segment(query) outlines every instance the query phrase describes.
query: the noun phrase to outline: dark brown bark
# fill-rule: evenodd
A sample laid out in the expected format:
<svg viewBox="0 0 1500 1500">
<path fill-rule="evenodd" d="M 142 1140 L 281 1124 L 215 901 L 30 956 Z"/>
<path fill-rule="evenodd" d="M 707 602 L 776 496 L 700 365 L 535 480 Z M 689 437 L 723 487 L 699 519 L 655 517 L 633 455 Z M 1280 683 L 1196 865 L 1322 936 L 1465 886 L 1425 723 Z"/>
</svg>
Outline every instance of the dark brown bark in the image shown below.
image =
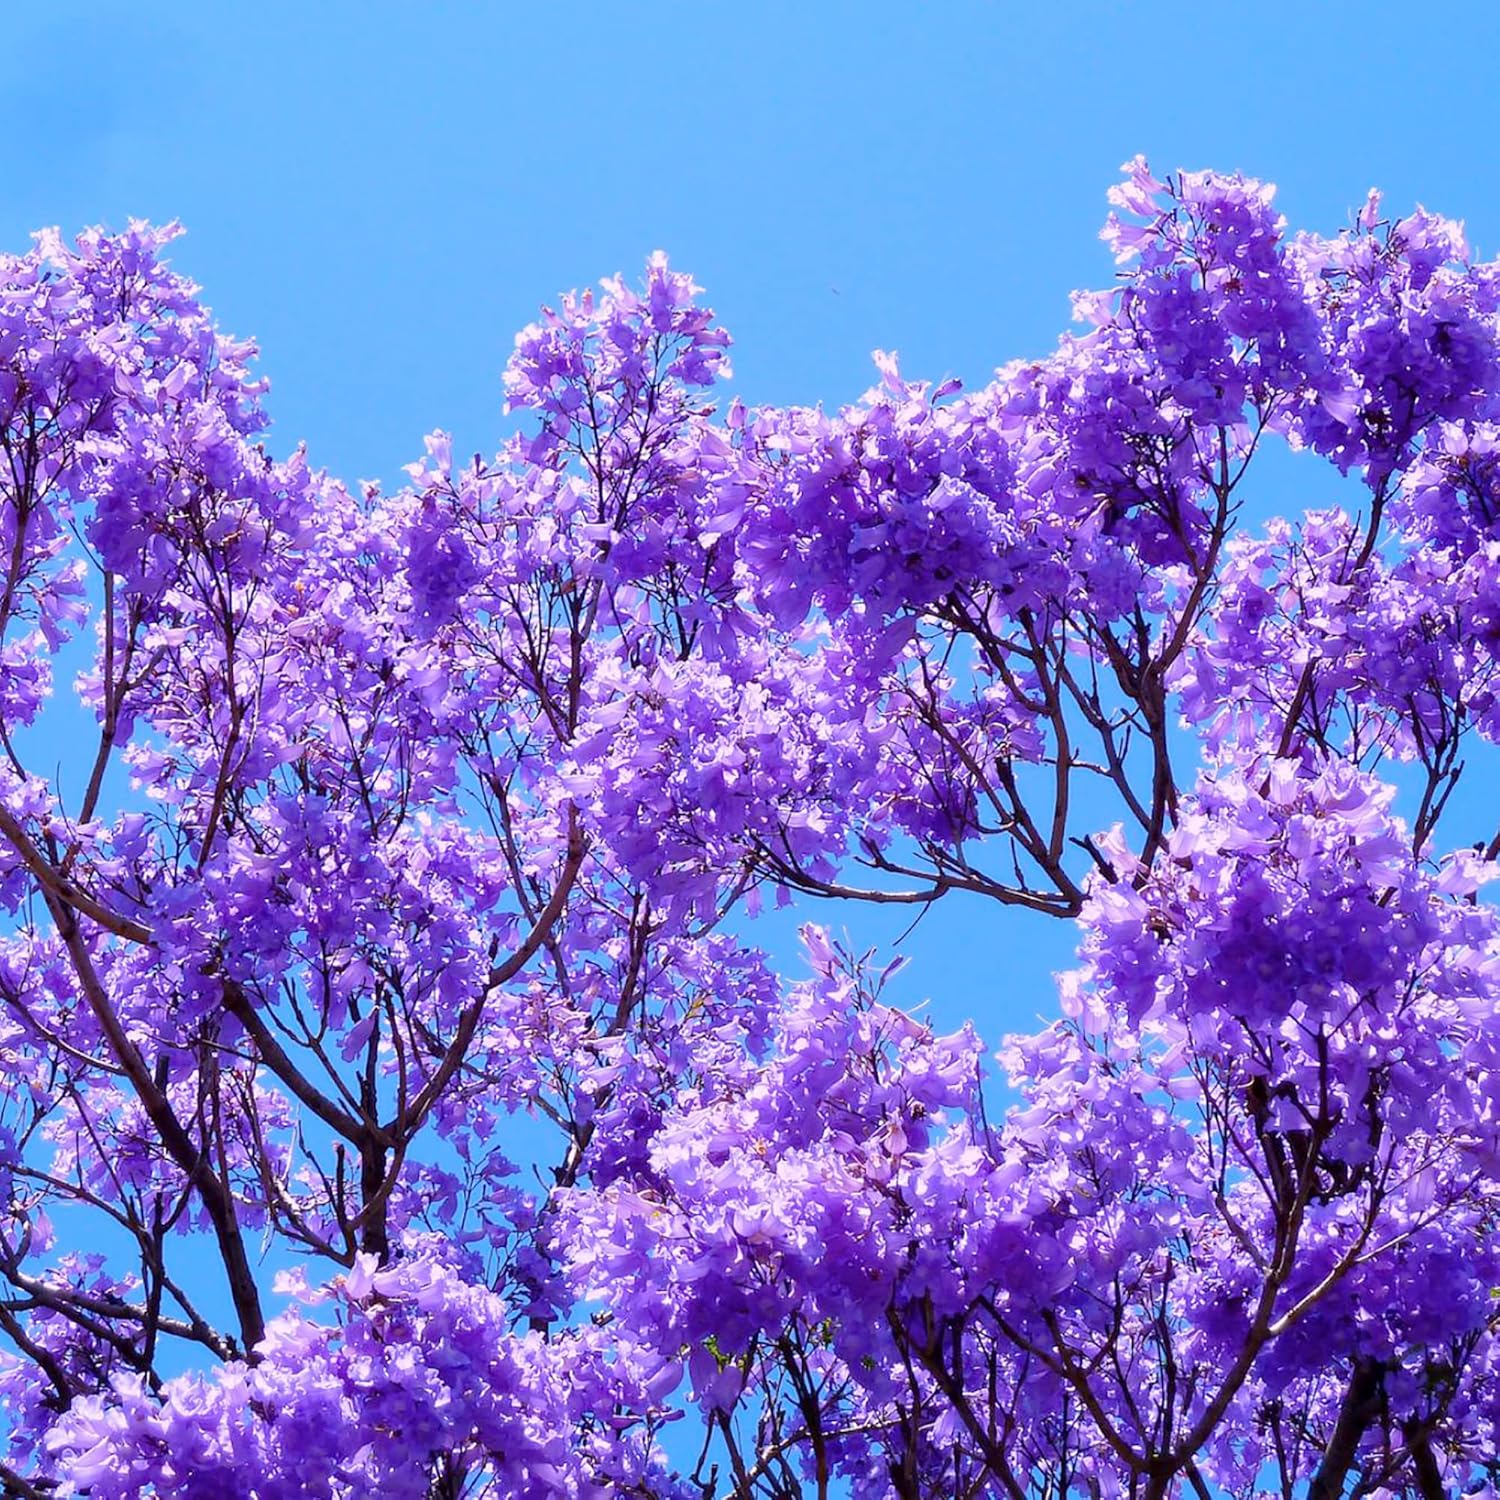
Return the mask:
<svg viewBox="0 0 1500 1500">
<path fill-rule="evenodd" d="M 1308 1492 L 1308 1500 L 1338 1500 L 1343 1493 L 1350 1470 L 1354 1464 L 1359 1443 L 1381 1409 L 1384 1368 L 1378 1361 L 1359 1359 L 1355 1363 L 1334 1428 Z"/>
<path fill-rule="evenodd" d="M 1446 1493 L 1440 1468 L 1430 1442 L 1430 1433 L 1425 1425 L 1418 1423 L 1407 1423 L 1403 1432 L 1412 1460 L 1417 1489 L 1425 1500 L 1445 1500 Z"/>
</svg>

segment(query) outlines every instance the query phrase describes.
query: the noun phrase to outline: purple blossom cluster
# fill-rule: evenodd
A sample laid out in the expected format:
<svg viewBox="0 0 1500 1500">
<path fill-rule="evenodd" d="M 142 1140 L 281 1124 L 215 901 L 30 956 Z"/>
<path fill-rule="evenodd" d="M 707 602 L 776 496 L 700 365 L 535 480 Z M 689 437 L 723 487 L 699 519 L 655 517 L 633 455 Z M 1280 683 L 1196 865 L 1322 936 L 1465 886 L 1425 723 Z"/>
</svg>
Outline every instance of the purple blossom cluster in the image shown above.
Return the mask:
<svg viewBox="0 0 1500 1500">
<path fill-rule="evenodd" d="M 600 1495 L 650 1485 L 653 1493 L 672 1494 L 675 1487 L 652 1458 L 650 1436 L 681 1373 L 676 1363 L 633 1353 L 592 1327 L 554 1337 L 511 1334 L 512 1309 L 456 1260 L 446 1241 L 409 1242 L 403 1262 L 383 1269 L 364 1255 L 329 1293 L 319 1294 L 295 1277 L 303 1309 L 332 1300 L 341 1314 L 335 1327 L 311 1321 L 300 1308 L 271 1321 L 255 1362 L 222 1364 L 209 1375 L 182 1375 L 154 1393 L 138 1374 L 117 1374 L 103 1392 L 77 1400 L 46 1438 L 74 1485 L 97 1497 L 259 1495 L 291 1498 L 335 1492 L 416 1498 L 430 1494 L 433 1454 L 444 1454 L 441 1472 L 458 1476 L 477 1457 L 501 1492 Z"/>
<path fill-rule="evenodd" d="M 1343 234 L 1288 234 L 1267 184 L 1208 172 L 1157 179 L 1137 160 L 1111 195 L 1115 284 L 1075 296 L 1076 332 L 974 391 L 911 380 L 883 353 L 872 390 L 838 411 L 725 402 L 729 342 L 692 281 L 655 255 L 642 281 L 567 296 L 519 335 L 504 383 L 519 429 L 494 455 L 460 456 L 438 431 L 393 494 L 270 453 L 253 348 L 226 338 L 164 255 L 175 229 L 56 237 L 0 264 L 0 1052 L 0 1485 L 15 1495 L 742 1497 L 1118 1497 L 1492 1493 L 1500 1470 L 1500 931 L 1484 894 L 1500 844 L 1453 836 L 1454 792 L 1500 741 L 1500 266 L 1473 262 L 1459 226 L 1425 212 L 1389 219 L 1375 195 Z M 905 905 L 992 901 L 1079 923 L 1078 968 L 1060 978 L 1056 1021 L 1032 1037 L 987 1037 L 984 1015 L 949 1035 L 889 1001 L 890 972 L 805 926 L 809 979 L 783 981 L 734 916 L 802 896 Z M 1246 523 L 1245 475 L 1276 444 L 1326 460 L 1345 478 L 1344 507 Z M 60 667 L 82 658 L 64 774 L 42 774 Z"/>
</svg>

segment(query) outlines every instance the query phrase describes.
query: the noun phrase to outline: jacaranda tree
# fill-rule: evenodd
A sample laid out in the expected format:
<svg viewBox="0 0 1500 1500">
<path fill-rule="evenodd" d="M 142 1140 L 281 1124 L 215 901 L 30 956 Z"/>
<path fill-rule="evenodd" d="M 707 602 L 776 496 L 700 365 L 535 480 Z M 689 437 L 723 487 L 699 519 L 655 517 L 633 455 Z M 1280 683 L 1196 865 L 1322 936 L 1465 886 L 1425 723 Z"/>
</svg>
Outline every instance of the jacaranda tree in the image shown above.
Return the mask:
<svg viewBox="0 0 1500 1500">
<path fill-rule="evenodd" d="M 1262 183 L 1208 173 L 1157 179 L 1132 162 L 1105 233 L 1121 269 L 1109 290 L 1075 298 L 1081 331 L 975 392 L 911 382 L 882 354 L 877 387 L 838 414 L 721 401 L 728 342 L 688 279 L 655 257 L 642 282 L 566 298 L 520 335 L 505 380 L 518 434 L 490 459 L 434 435 L 400 492 L 354 488 L 264 443 L 263 384 L 162 257 L 171 229 L 45 237 L 0 265 L 0 1367 L 5 1486 L 16 1495 L 854 1497 L 1495 1494 L 1500 1484 L 1500 927 L 1479 893 L 1500 843 L 1452 848 L 1452 817 L 1500 736 L 1500 263 L 1474 264 L 1454 222 L 1367 205 L 1346 233 L 1288 236 Z M 963 903 L 985 968 L 987 902 L 1080 923 L 1079 959 L 1046 1031 L 1007 1039 L 935 1030 L 881 998 L 884 973 L 807 927 L 810 980 L 780 981 L 733 913 L 792 896 Z M 1344 474 L 1347 505 L 1274 521 L 1246 510 L 1247 474 L 1278 445 Z"/>
</svg>

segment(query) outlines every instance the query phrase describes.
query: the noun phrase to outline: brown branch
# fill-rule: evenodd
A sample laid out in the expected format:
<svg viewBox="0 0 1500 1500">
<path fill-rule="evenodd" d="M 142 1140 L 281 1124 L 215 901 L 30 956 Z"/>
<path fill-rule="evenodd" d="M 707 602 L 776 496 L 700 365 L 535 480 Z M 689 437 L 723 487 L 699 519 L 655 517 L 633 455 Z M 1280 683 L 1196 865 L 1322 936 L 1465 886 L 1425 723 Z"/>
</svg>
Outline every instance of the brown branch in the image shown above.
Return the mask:
<svg viewBox="0 0 1500 1500">
<path fill-rule="evenodd" d="M 360 1144 L 369 1138 L 389 1145 L 389 1139 L 372 1118 L 357 1119 L 320 1091 L 297 1066 L 261 1018 L 249 996 L 237 982 L 226 979 L 223 984 L 224 1008 L 241 1023 L 253 1042 L 261 1058 L 279 1080 L 324 1123 L 351 1143 Z"/>
<path fill-rule="evenodd" d="M 483 993 L 467 1007 L 459 1021 L 454 1036 L 433 1074 L 409 1106 L 403 1106 L 384 1129 L 392 1139 L 406 1138 L 416 1130 L 461 1067 L 481 1019 L 489 994 L 516 976 L 544 944 L 564 910 L 583 863 L 587 844 L 572 805 L 568 808 L 568 833 L 567 852 L 552 895 L 525 939 L 503 963 L 491 969 Z"/>
<path fill-rule="evenodd" d="M 116 1013 L 96 972 L 74 912 L 65 902 L 47 891 L 46 900 L 86 1001 L 169 1155 L 177 1162 L 198 1194 L 214 1226 L 247 1358 L 264 1336 L 265 1325 L 256 1282 L 239 1224 L 232 1195 L 187 1132 Z"/>
<path fill-rule="evenodd" d="M 149 928 L 102 905 L 67 879 L 33 842 L 18 819 L 4 806 L 0 804 L 0 832 L 35 877 L 51 903 L 55 901 L 88 918 L 107 931 L 138 944 L 150 944 L 152 937 Z"/>
<path fill-rule="evenodd" d="M 1362 1358 L 1356 1361 L 1330 1438 L 1309 1489 L 1307 1500 L 1338 1500 L 1342 1496 L 1349 1471 L 1354 1463 L 1358 1446 L 1370 1424 L 1379 1414 L 1384 1371 L 1380 1362 Z"/>
</svg>

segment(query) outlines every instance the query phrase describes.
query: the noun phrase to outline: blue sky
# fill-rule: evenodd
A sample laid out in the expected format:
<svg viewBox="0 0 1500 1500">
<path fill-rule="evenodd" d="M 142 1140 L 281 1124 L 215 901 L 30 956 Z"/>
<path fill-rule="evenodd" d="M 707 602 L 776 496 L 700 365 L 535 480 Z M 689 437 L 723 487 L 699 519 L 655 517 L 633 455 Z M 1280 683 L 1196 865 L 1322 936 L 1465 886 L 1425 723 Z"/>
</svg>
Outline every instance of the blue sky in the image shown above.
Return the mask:
<svg viewBox="0 0 1500 1500">
<path fill-rule="evenodd" d="M 871 383 L 870 349 L 898 348 L 909 374 L 982 380 L 997 363 L 1045 351 L 1067 323 L 1069 290 L 1105 282 L 1113 268 L 1096 236 L 1118 163 L 1140 150 L 1158 167 L 1235 167 L 1276 181 L 1292 223 L 1335 230 L 1377 182 L 1397 210 L 1418 202 L 1466 218 L 1478 251 L 1500 252 L 1500 107 L 1492 82 L 1500 9 L 1492 4 L 1150 3 L 842 3 L 542 5 L 403 3 L 122 4 L 53 0 L 7 15 L 8 80 L 0 89 L 0 223 L 9 249 L 38 226 L 180 218 L 190 231 L 175 253 L 230 331 L 260 339 L 279 446 L 306 439 L 315 461 L 347 477 L 395 478 L 435 425 L 454 431 L 459 451 L 493 448 L 502 430 L 499 375 L 515 330 L 560 289 L 638 267 L 657 246 L 697 276 L 737 340 L 735 385 L 748 401 L 848 401 Z M 922 926 L 908 991 L 943 992 L 943 1014 L 980 1013 L 990 1037 L 1052 1007 L 1045 974 L 1064 960 L 1069 934 L 951 903 Z M 824 910 L 871 940 L 896 929 L 873 913 Z"/>
</svg>

